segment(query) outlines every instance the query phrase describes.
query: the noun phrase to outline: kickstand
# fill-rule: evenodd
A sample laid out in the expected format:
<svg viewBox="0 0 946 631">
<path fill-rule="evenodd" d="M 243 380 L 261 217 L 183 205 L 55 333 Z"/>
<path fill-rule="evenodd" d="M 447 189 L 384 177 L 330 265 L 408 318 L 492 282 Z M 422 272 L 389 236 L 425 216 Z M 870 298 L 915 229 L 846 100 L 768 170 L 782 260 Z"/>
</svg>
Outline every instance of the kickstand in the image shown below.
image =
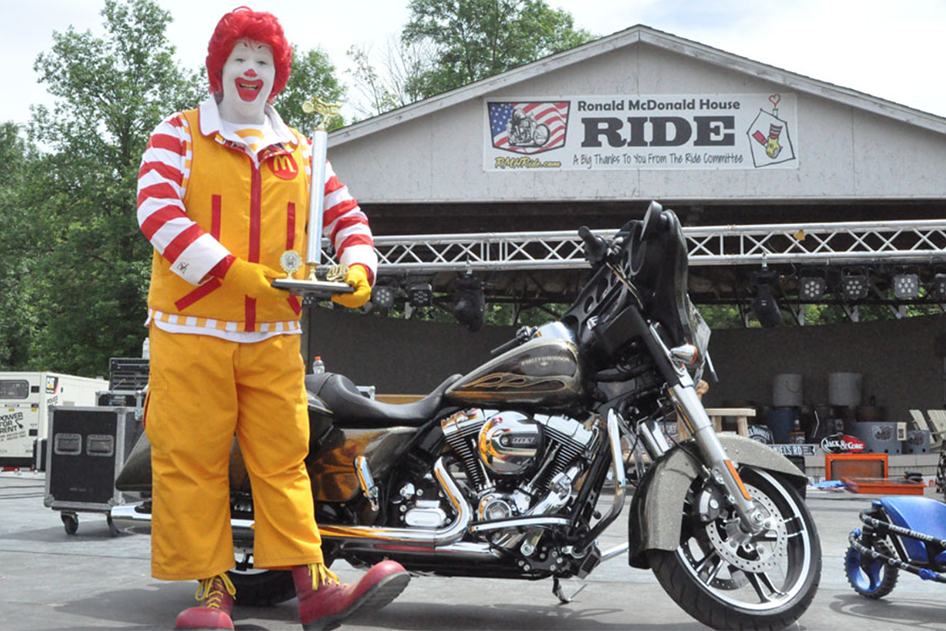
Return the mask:
<svg viewBox="0 0 946 631">
<path fill-rule="evenodd" d="M 587 586 L 587 583 L 583 583 L 571 596 L 566 596 L 563 589 L 562 584 L 558 577 L 553 578 L 553 593 L 559 600 L 560 604 L 570 604 L 576 596 Z"/>
</svg>

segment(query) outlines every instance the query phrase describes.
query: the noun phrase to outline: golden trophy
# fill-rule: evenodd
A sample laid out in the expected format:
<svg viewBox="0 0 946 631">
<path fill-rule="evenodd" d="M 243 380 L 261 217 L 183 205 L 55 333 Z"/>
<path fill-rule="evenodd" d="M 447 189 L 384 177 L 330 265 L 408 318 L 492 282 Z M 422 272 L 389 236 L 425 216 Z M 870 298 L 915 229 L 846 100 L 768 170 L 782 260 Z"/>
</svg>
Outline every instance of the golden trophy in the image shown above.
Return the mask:
<svg viewBox="0 0 946 631">
<path fill-rule="evenodd" d="M 321 299 L 328 298 L 333 294 L 342 293 L 353 293 L 354 288 L 343 281 L 348 269 L 341 265 L 321 265 L 323 216 L 324 210 L 325 169 L 327 150 L 327 133 L 325 126 L 330 117 L 338 115 L 341 105 L 327 103 L 316 97 L 303 103 L 303 111 L 308 114 L 319 114 L 319 119 L 312 136 L 311 179 L 306 266 L 308 270 L 307 278 L 302 280 L 291 278 L 303 265 L 301 254 L 292 250 L 285 251 L 280 258 L 280 264 L 287 277 L 274 280 L 273 286 L 281 289 L 285 289 L 296 295 L 309 296 Z"/>
</svg>

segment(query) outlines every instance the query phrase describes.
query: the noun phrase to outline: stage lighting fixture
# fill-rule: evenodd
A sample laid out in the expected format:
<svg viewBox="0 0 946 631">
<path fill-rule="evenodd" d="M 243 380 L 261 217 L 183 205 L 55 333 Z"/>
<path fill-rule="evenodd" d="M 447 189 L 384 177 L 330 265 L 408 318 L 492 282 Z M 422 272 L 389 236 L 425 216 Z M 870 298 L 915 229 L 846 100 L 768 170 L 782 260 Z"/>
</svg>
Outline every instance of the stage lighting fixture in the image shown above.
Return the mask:
<svg viewBox="0 0 946 631">
<path fill-rule="evenodd" d="M 809 301 L 816 301 L 823 298 L 826 290 L 826 281 L 823 274 L 812 272 L 803 272 L 799 279 L 799 296 L 802 300 Z"/>
<path fill-rule="evenodd" d="M 893 281 L 894 294 L 897 299 L 909 299 L 916 298 L 919 294 L 919 277 L 917 273 L 907 272 L 903 272 L 893 275 Z"/>
<path fill-rule="evenodd" d="M 431 284 L 426 282 L 418 282 L 411 285 L 408 292 L 408 302 L 414 307 L 423 307 L 430 306 L 433 302 L 433 293 Z"/>
<path fill-rule="evenodd" d="M 481 329 L 485 320 L 485 296 L 481 281 L 469 273 L 465 273 L 454 281 L 453 313 L 458 322 L 471 332 L 475 332 Z"/>
<path fill-rule="evenodd" d="M 934 279 L 934 283 L 933 290 L 936 296 L 941 299 L 946 297 L 946 273 L 940 272 L 935 274 Z"/>
<path fill-rule="evenodd" d="M 843 271 L 841 279 L 841 289 L 843 298 L 848 301 L 860 300 L 867 297 L 870 285 L 867 270 L 855 270 Z"/>
<path fill-rule="evenodd" d="M 767 270 L 767 266 L 763 265 L 763 270 L 752 274 L 752 282 L 756 289 L 756 295 L 750 306 L 753 312 L 763 328 L 770 328 L 778 326 L 781 322 L 782 318 L 777 302 L 772 293 L 772 285 L 778 281 L 778 274 Z"/>
<path fill-rule="evenodd" d="M 388 309 L 394 306 L 396 295 L 396 290 L 394 287 L 387 285 L 377 285 L 372 289 L 371 301 L 377 308 Z"/>
</svg>

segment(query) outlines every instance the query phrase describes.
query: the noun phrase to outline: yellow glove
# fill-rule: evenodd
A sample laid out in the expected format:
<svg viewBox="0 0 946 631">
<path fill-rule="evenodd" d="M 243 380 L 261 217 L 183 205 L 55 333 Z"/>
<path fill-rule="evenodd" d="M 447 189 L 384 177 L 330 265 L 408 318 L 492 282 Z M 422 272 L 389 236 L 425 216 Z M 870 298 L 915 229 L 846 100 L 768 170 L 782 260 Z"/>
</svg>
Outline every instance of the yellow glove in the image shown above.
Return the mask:
<svg viewBox="0 0 946 631">
<path fill-rule="evenodd" d="M 279 300 L 287 298 L 289 294 L 287 291 L 272 287 L 271 282 L 282 275 L 278 272 L 261 264 L 251 263 L 242 259 L 236 258 L 224 277 L 224 281 L 237 288 L 251 298 L 269 300 Z"/>
<path fill-rule="evenodd" d="M 355 291 L 349 294 L 345 294 L 337 293 L 332 295 L 331 300 L 343 306 L 354 309 L 362 306 L 371 298 L 371 287 L 368 280 L 367 272 L 362 265 L 355 265 L 349 268 L 344 280 L 347 284 L 353 287 Z"/>
</svg>

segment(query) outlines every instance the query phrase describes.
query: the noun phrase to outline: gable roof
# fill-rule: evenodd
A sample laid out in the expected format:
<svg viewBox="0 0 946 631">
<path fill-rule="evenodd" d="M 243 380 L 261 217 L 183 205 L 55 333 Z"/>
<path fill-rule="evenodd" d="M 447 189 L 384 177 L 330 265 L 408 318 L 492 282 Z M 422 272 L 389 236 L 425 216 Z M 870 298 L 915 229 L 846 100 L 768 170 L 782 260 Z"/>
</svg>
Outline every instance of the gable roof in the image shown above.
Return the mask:
<svg viewBox="0 0 946 631">
<path fill-rule="evenodd" d="M 642 25 L 637 25 L 574 48 L 507 71 L 499 74 L 411 104 L 334 131 L 329 136 L 330 144 L 335 146 L 491 93 L 495 91 L 621 48 L 641 42 L 713 65 L 736 71 L 813 95 L 933 131 L 946 134 L 946 118 L 941 117 L 858 91 L 817 80 L 714 48 Z"/>
</svg>

